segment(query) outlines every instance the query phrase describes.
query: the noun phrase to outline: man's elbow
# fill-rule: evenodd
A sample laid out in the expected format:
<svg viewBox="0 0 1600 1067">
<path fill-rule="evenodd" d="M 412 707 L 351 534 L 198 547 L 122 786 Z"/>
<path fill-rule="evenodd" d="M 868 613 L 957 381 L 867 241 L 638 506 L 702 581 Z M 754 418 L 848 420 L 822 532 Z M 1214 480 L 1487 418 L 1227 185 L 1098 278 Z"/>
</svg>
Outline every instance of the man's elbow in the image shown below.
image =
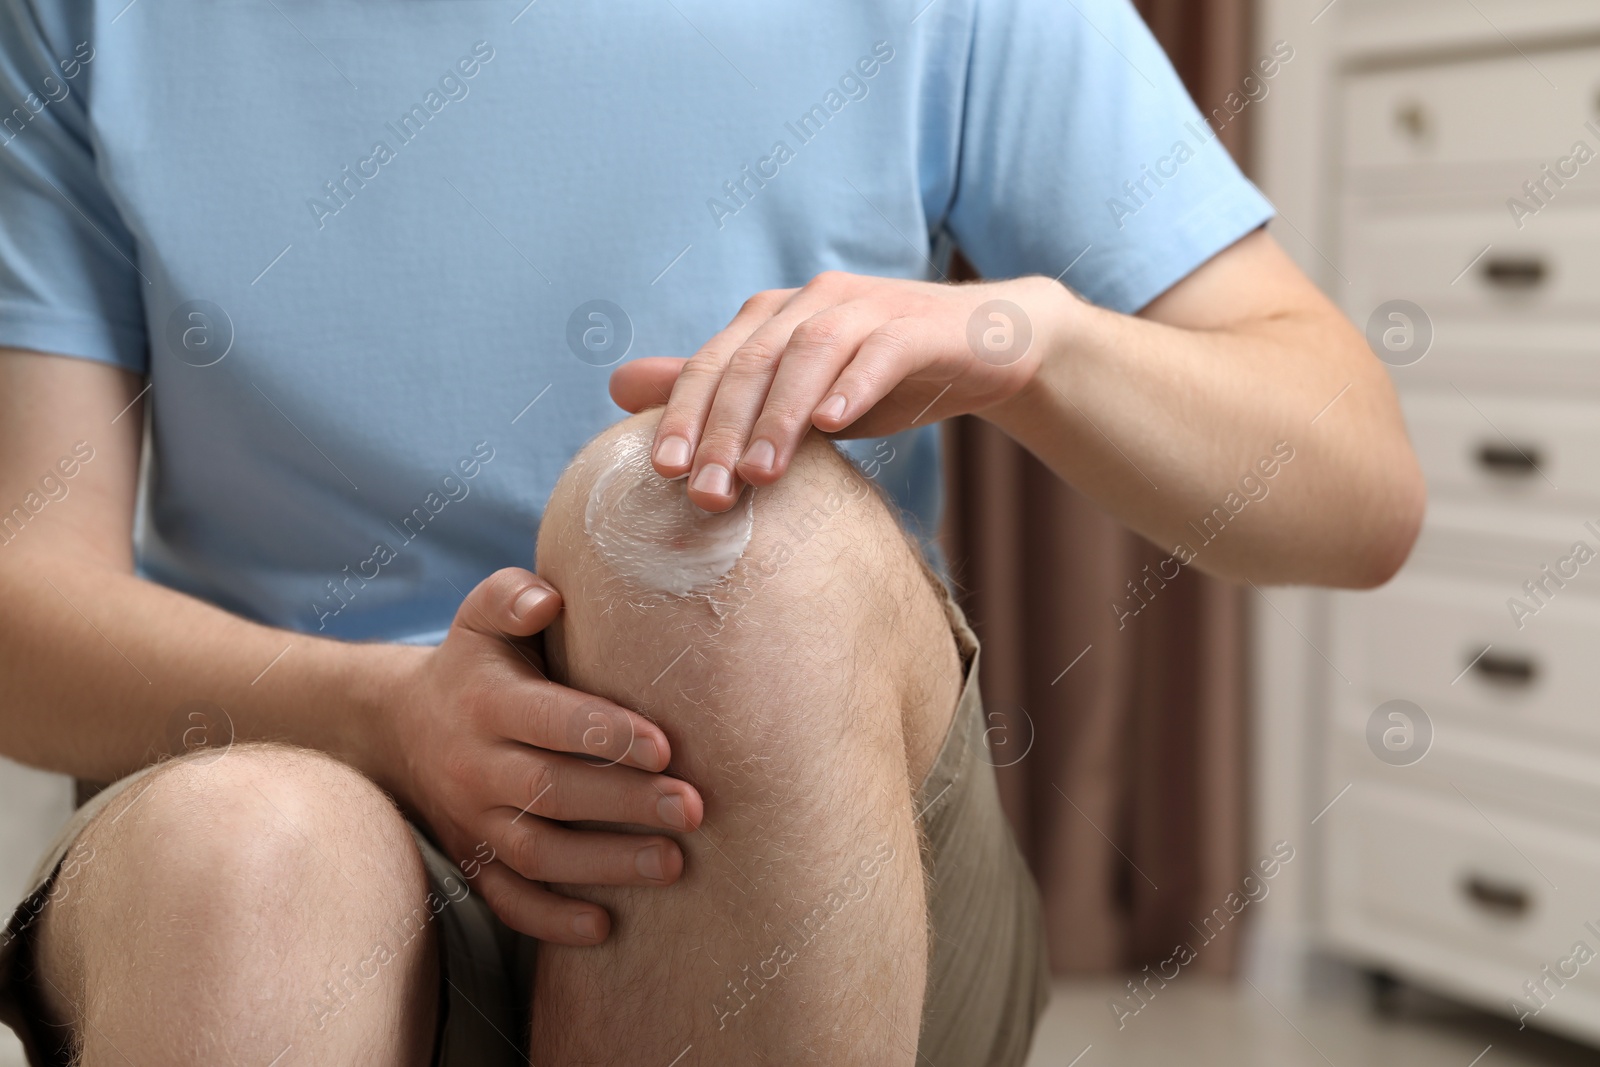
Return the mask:
<svg viewBox="0 0 1600 1067">
<path fill-rule="evenodd" d="M 1387 475 L 1383 489 L 1373 507 L 1367 533 L 1351 561 L 1353 565 L 1348 581 L 1338 583 L 1352 589 L 1373 589 L 1390 581 L 1409 558 L 1421 529 L 1426 508 L 1426 487 L 1421 471 L 1408 450 L 1406 461 Z"/>
</svg>

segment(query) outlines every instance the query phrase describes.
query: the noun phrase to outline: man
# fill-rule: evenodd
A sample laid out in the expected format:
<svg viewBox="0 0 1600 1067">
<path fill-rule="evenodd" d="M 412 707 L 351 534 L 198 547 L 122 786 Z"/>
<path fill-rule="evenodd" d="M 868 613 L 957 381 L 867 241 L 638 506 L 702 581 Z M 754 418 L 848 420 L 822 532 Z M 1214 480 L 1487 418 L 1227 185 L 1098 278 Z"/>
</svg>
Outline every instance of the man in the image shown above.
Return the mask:
<svg viewBox="0 0 1600 1067">
<path fill-rule="evenodd" d="M 0 661 L 9 684 L 0 752 L 110 787 L 78 812 L 6 932 L 2 1010 L 39 1063 L 735 1063 L 1021 1063 L 1043 995 L 1036 901 L 983 764 L 977 647 L 878 493 L 927 534 L 937 513 L 934 421 L 967 411 L 992 420 L 1131 527 L 1165 546 L 1275 449 L 1294 451 L 1268 506 L 1241 516 L 1195 563 L 1221 575 L 1357 586 L 1383 582 L 1404 560 L 1421 516 L 1421 484 L 1387 379 L 1358 336 L 1260 229 L 1271 209 L 1237 173 L 1125 0 L 745 5 L 642 0 L 605 11 L 560 4 L 245 4 L 0 0 L 0 79 L 12 110 L 0 149 L 0 590 Z M 954 247 L 996 282 L 943 285 Z M 847 463 L 809 429 L 872 439 Z"/>
</svg>

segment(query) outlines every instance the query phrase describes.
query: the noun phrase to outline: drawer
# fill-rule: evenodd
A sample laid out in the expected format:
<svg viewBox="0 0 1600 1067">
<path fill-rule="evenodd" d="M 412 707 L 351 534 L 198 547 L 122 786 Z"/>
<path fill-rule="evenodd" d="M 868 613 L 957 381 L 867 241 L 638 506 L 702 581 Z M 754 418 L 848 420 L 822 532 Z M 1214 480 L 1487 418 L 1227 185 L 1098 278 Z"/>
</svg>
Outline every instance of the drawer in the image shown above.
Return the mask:
<svg viewBox="0 0 1600 1067">
<path fill-rule="evenodd" d="M 1600 917 L 1600 839 L 1553 823 L 1530 819 L 1453 791 L 1443 794 L 1361 781 L 1325 817 L 1327 893 L 1323 909 L 1326 931 L 1337 941 L 1407 972 L 1433 976 L 1506 1014 L 1507 998 L 1526 997 L 1521 983 L 1538 977 L 1543 967 L 1561 968 L 1579 940 L 1600 951 Z M 1600 958 L 1581 965 L 1565 963 L 1570 978 L 1539 1015 L 1538 1023 L 1571 1025 L 1587 1020 L 1589 1033 L 1600 1031 Z"/>
<path fill-rule="evenodd" d="M 1594 0 L 1473 0 L 1470 4 L 1455 0 L 1343 0 L 1317 25 L 1336 24 L 1343 50 L 1347 55 L 1413 57 L 1422 52 L 1504 51 L 1507 37 L 1516 40 L 1573 41 L 1593 36 L 1596 26 Z"/>
<path fill-rule="evenodd" d="M 1412 699 L 1432 717 L 1439 732 L 1456 722 L 1496 732 L 1600 751 L 1600 598 L 1600 557 L 1579 570 L 1518 628 L 1507 602 L 1512 598 L 1537 606 L 1511 578 L 1485 582 L 1410 569 L 1379 591 L 1333 595 L 1333 640 L 1328 656 L 1356 688 L 1376 703 L 1393 698 Z M 1600 550 L 1600 538 L 1589 535 L 1588 544 Z"/>
<path fill-rule="evenodd" d="M 1593 539 L 1583 525 L 1590 517 L 1584 513 L 1548 511 L 1532 508 L 1509 507 L 1493 494 L 1483 497 L 1433 492 L 1428 500 L 1424 525 L 1406 567 L 1407 575 L 1422 568 L 1445 572 L 1453 580 L 1462 580 L 1514 590 L 1544 565 L 1567 555 L 1577 538 Z"/>
<path fill-rule="evenodd" d="M 1378 755 L 1368 731 L 1375 711 L 1382 703 L 1335 680 L 1328 690 L 1328 729 L 1319 746 L 1318 762 L 1325 768 L 1324 787 L 1313 808 L 1318 812 L 1350 782 L 1373 782 L 1454 797 L 1458 788 L 1484 807 L 1496 806 L 1516 811 L 1527 819 L 1556 823 L 1600 839 L 1600 753 L 1584 746 L 1565 744 L 1544 738 L 1536 731 L 1509 733 L 1475 729 L 1448 716 L 1435 720 L 1432 741 L 1417 762 L 1391 764 Z M 1381 721 L 1383 729 L 1398 725 L 1394 720 Z"/>
<path fill-rule="evenodd" d="M 1343 156 L 1346 169 L 1444 167 L 1505 162 L 1528 162 L 1530 179 L 1540 164 L 1568 155 L 1575 141 L 1586 138 L 1592 148 L 1600 147 L 1600 137 L 1584 128 L 1585 121 L 1600 119 L 1600 47 L 1554 50 L 1527 50 L 1526 56 L 1512 52 L 1492 58 L 1358 74 L 1348 78 L 1343 96 Z M 1584 169 L 1600 166 L 1597 159 Z"/>
<path fill-rule="evenodd" d="M 1462 494 L 1516 508 L 1529 506 L 1568 507 L 1600 502 L 1600 404 L 1543 397 L 1519 397 L 1468 386 L 1459 389 L 1402 391 L 1401 400 L 1410 436 L 1432 493 Z"/>
<path fill-rule="evenodd" d="M 1530 350 L 1551 319 L 1592 319 L 1600 315 L 1600 203 L 1553 205 L 1518 232 L 1502 204 L 1422 212 L 1386 212 L 1349 203 L 1344 271 L 1351 281 L 1346 307 L 1358 325 L 1364 325 L 1377 305 L 1392 299 L 1406 299 L 1422 307 L 1434 322 L 1437 344 L 1451 342 L 1451 325 L 1459 335 L 1486 321 L 1496 321 L 1523 342 L 1505 354 L 1512 359 Z M 1600 341 L 1590 332 L 1590 347 L 1600 359 Z M 1594 162 L 1596 186 L 1600 186 L 1600 161 Z"/>
<path fill-rule="evenodd" d="M 1475 398 L 1484 390 L 1526 391 L 1549 390 L 1560 395 L 1600 394 L 1600 330 L 1594 320 L 1554 319 L 1544 323 L 1523 318 L 1471 320 L 1447 317 L 1436 325 L 1436 341 L 1425 359 L 1409 366 L 1388 368 L 1392 380 L 1401 388 L 1449 388 L 1453 382 Z M 1345 306 L 1362 326 L 1378 301 L 1362 290 L 1364 311 L 1353 311 L 1359 301 L 1347 300 Z"/>
</svg>

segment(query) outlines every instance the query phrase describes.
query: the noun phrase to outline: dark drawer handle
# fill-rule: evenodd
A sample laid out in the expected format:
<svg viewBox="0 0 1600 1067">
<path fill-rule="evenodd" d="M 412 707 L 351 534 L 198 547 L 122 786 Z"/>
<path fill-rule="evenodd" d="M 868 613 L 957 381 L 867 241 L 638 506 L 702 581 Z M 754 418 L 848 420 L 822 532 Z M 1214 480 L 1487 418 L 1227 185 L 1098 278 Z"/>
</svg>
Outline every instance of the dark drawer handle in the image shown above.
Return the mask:
<svg viewBox="0 0 1600 1067">
<path fill-rule="evenodd" d="M 1501 918 L 1522 918 L 1531 911 L 1533 901 L 1530 892 L 1522 887 L 1492 880 L 1480 875 L 1469 875 L 1461 882 L 1461 888 L 1468 900 L 1482 910 Z"/>
<path fill-rule="evenodd" d="M 1472 668 L 1483 678 L 1494 683 L 1510 686 L 1525 687 L 1534 683 L 1538 672 L 1536 663 L 1531 657 L 1515 654 L 1499 654 L 1487 652 L 1478 657 Z"/>
<path fill-rule="evenodd" d="M 1424 140 L 1430 132 L 1431 122 L 1427 111 L 1419 102 L 1407 102 L 1398 108 L 1395 115 L 1396 124 L 1412 139 L 1416 141 Z"/>
<path fill-rule="evenodd" d="M 1485 261 L 1484 274 L 1490 284 L 1507 289 L 1530 289 L 1543 284 L 1549 272 L 1544 259 L 1535 257 L 1513 258 L 1496 258 Z"/>
<path fill-rule="evenodd" d="M 1530 477 L 1537 474 L 1542 464 L 1542 456 L 1539 447 L 1530 445 L 1522 446 L 1498 442 L 1481 444 L 1476 454 L 1479 466 L 1496 475 L 1518 477 Z"/>
</svg>

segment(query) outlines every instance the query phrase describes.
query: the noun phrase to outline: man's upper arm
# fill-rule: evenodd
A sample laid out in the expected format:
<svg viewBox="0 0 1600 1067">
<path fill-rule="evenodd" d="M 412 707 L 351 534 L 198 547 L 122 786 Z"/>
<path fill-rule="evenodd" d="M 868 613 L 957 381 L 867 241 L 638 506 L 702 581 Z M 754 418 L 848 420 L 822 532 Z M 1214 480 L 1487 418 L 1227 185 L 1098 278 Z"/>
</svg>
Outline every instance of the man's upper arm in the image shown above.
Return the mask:
<svg viewBox="0 0 1600 1067">
<path fill-rule="evenodd" d="M 965 92 L 959 95 L 959 148 L 954 191 L 943 224 L 980 275 L 996 279 L 1031 274 L 1057 277 L 1095 304 L 1121 313 L 1134 313 L 1271 217 L 1271 206 L 1243 176 L 1216 136 L 1216 125 L 1236 121 L 1231 107 L 1202 117 L 1164 54 L 1128 0 L 989 0 L 970 2 L 970 57 L 962 68 Z M 1258 97 L 1294 53 L 1265 57 L 1249 77 Z M 963 7 L 930 12 L 947 20 Z M 1243 110 L 1245 97 L 1233 94 L 1234 106 Z"/>
<path fill-rule="evenodd" d="M 1343 316 L 1263 228 L 1249 234 L 1212 257 L 1140 310 L 1139 317 L 1176 327 L 1199 330 L 1219 330 L 1279 316 L 1308 314 Z"/>
<path fill-rule="evenodd" d="M 0 129 L 0 568 L 48 552 L 131 570 L 133 516 L 143 421 L 138 396 L 148 363 L 143 304 L 148 283 L 135 266 L 140 252 L 97 168 L 89 103 L 98 69 L 87 5 L 0 0 L 0 97 L 7 101 Z M 10 111 L 12 100 L 27 106 Z"/>
<path fill-rule="evenodd" d="M 0 568 L 27 557 L 53 553 L 132 571 L 132 528 L 143 425 L 140 377 L 106 363 L 0 348 Z"/>
</svg>

